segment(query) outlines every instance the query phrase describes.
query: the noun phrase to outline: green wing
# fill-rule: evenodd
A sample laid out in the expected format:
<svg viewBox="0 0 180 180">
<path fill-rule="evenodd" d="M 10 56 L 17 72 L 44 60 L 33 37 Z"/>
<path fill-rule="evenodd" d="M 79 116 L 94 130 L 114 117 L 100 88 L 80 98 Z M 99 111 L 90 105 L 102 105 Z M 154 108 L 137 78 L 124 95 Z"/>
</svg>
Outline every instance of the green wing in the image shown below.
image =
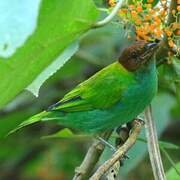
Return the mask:
<svg viewBox="0 0 180 180">
<path fill-rule="evenodd" d="M 80 84 L 67 94 L 64 97 L 64 98 L 57 103 L 51 106 L 48 110 L 60 110 L 68 112 L 77 111 L 82 111 L 94 109 L 105 109 L 110 107 L 121 99 L 122 95 L 123 92 L 133 83 L 135 83 L 134 74 L 128 71 L 117 62 L 110 65 L 103 69 L 87 80 Z"/>
</svg>

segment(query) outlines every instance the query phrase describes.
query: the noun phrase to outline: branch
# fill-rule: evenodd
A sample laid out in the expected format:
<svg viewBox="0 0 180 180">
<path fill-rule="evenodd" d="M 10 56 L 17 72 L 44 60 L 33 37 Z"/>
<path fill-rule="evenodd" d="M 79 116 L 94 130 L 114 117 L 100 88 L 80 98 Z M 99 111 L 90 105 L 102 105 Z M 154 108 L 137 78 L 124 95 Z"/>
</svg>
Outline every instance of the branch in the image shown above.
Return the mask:
<svg viewBox="0 0 180 180">
<path fill-rule="evenodd" d="M 151 108 L 151 106 L 150 106 L 146 108 L 145 113 L 145 121 L 146 135 L 147 139 L 148 149 L 149 154 L 152 168 L 155 180 L 164 180 L 166 179 L 163 166 L 161 157 L 159 147 L 157 135 L 157 133 L 154 121 L 153 120 Z"/>
<path fill-rule="evenodd" d="M 177 49 L 175 50 L 176 49 L 171 49 L 168 44 L 168 40 L 166 35 L 165 34 L 161 42 L 160 43 L 159 47 L 160 47 L 156 54 L 156 60 L 157 58 L 160 62 L 163 58 L 163 62 L 166 56 L 167 57 L 169 50 L 175 51 L 179 51 Z M 177 0 L 171 0 L 171 2 L 169 8 L 169 12 L 167 22 L 167 26 L 168 26 L 177 20 L 175 18 L 172 14 L 172 10 L 177 9 Z"/>
<path fill-rule="evenodd" d="M 118 2 L 111 12 L 107 17 L 102 20 L 97 22 L 93 25 L 92 24 L 92 28 L 98 28 L 103 26 L 109 23 L 115 16 L 118 12 L 123 2 L 123 0 L 119 0 Z"/>
<path fill-rule="evenodd" d="M 88 151 L 81 165 L 75 169 L 75 174 L 73 178 L 73 180 L 81 180 L 87 177 L 88 177 L 94 168 L 99 159 L 101 155 L 104 150 L 105 146 L 100 142 L 96 139 L 91 146 Z M 111 130 L 110 132 L 104 133 L 101 137 L 106 140 L 109 138 L 112 132 Z"/>
<path fill-rule="evenodd" d="M 133 125 L 131 133 L 129 137 L 125 143 L 117 150 L 109 160 L 105 161 L 105 163 L 100 166 L 95 173 L 90 179 L 91 180 L 99 180 L 110 168 L 111 167 L 124 156 L 127 152 L 135 143 L 137 138 L 144 123 L 143 122 L 139 120 L 135 120 L 133 123 Z"/>
</svg>

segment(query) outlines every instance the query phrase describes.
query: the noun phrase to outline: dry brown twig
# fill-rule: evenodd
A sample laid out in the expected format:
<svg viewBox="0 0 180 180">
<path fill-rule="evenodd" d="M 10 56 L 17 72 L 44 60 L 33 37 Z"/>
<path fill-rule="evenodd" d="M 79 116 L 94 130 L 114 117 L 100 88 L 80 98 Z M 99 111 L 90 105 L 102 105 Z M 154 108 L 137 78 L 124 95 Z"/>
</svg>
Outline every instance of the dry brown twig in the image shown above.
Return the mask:
<svg viewBox="0 0 180 180">
<path fill-rule="evenodd" d="M 87 178 L 91 173 L 99 159 L 101 155 L 104 150 L 105 146 L 97 139 L 95 139 L 93 143 L 88 150 L 84 159 L 80 166 L 75 169 L 75 174 L 73 178 L 73 180 L 81 180 Z M 109 132 L 104 133 L 101 137 L 106 140 L 109 138 L 112 132 L 113 131 L 109 131 Z"/>
</svg>

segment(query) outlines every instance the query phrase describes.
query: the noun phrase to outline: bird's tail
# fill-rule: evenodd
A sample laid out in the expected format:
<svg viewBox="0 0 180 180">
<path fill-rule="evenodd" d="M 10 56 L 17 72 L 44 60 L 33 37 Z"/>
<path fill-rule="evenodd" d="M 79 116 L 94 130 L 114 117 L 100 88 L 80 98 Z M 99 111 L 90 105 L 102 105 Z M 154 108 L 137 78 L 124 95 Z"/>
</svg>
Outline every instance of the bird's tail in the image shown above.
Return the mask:
<svg viewBox="0 0 180 180">
<path fill-rule="evenodd" d="M 8 135 L 9 135 L 26 126 L 33 124 L 37 122 L 42 121 L 54 120 L 55 118 L 48 116 L 52 113 L 50 112 L 44 111 L 42 112 L 37 114 L 24 121 L 20 124 L 14 129 L 9 132 Z"/>
</svg>

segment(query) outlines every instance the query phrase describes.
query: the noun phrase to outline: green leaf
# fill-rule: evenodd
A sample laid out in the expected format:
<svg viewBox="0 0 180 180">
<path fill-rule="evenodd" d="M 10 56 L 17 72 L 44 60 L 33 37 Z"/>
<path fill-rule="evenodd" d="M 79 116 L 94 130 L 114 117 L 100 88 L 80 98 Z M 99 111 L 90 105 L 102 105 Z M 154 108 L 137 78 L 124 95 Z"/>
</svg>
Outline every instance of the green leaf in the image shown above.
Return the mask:
<svg viewBox="0 0 180 180">
<path fill-rule="evenodd" d="M 89 136 L 82 134 L 74 134 L 70 129 L 66 128 L 64 129 L 59 131 L 51 135 L 46 136 L 42 137 L 43 139 L 52 138 L 60 138 L 71 139 L 74 138 L 72 139 L 76 138 L 74 139 L 79 138 L 85 138 L 89 137 Z"/>
<path fill-rule="evenodd" d="M 59 0 L 55 0 L 51 1 L 47 0 L 42 0 L 38 19 L 36 28 L 34 33 L 27 39 L 25 45 L 17 49 L 16 53 L 8 59 L 0 58 L 0 99 L 0 108 L 6 104 L 25 88 L 45 69 L 63 52 L 66 47 L 81 36 L 85 32 L 90 29 L 91 25 L 97 19 L 98 12 L 92 0 L 88 0 L 84 1 L 80 0 L 65 0 L 67 1 Z"/>
<path fill-rule="evenodd" d="M 167 180 L 179 180 L 180 178 L 180 176 L 179 175 L 173 167 L 171 167 L 166 173 Z M 180 172 L 180 162 L 176 164 L 176 170 L 177 168 Z"/>
<path fill-rule="evenodd" d="M 160 148 L 168 149 L 172 149 L 176 150 L 180 148 L 179 146 L 172 143 L 163 141 L 159 141 Z"/>
<path fill-rule="evenodd" d="M 147 4 L 147 0 L 142 0 L 144 1 L 140 0 L 135 0 L 137 1 L 132 0 L 128 0 L 128 3 L 131 4 L 135 4 L 139 1 L 140 3 L 142 1 L 143 4 Z M 154 0 L 151 4 L 153 5 L 151 6 L 156 6 L 159 1 L 160 0 Z"/>
<path fill-rule="evenodd" d="M 74 136 L 73 132 L 69 129 L 67 128 L 64 129 L 59 131 L 53 134 L 48 136 L 44 136 L 43 138 L 65 138 Z"/>
<path fill-rule="evenodd" d="M 62 67 L 72 56 L 77 51 L 79 46 L 79 42 L 77 41 L 73 43 L 70 46 L 64 50 L 58 58 L 54 61 L 42 72 L 41 72 L 38 76 L 26 89 L 33 93 L 33 94 L 37 97 L 39 93 L 39 90 L 42 84 L 51 76 L 55 73 L 56 73 L 58 69 Z"/>
<path fill-rule="evenodd" d="M 158 141 L 159 143 L 160 148 L 169 149 L 176 149 L 176 150 L 180 148 L 179 146 L 169 142 L 162 141 Z M 142 142 L 147 143 L 147 140 L 144 138 L 138 138 L 138 140 Z"/>
<path fill-rule="evenodd" d="M 153 5 L 151 6 L 156 6 L 159 1 L 160 0 L 154 0 L 151 4 Z M 147 0 L 144 0 L 142 1 L 144 5 L 145 4 L 147 3 Z"/>
<path fill-rule="evenodd" d="M 177 57 L 173 56 L 175 57 L 172 57 L 172 64 L 175 74 L 176 74 L 175 79 L 176 82 L 180 83 L 180 61 Z"/>
<path fill-rule="evenodd" d="M 178 83 L 180 83 L 180 60 L 174 56 L 174 58 L 173 56 L 171 61 L 173 62 L 170 64 L 165 64 L 161 67 L 159 69 L 160 74 L 160 78 L 163 79 L 170 84 L 175 83 L 173 82 Z"/>
</svg>

